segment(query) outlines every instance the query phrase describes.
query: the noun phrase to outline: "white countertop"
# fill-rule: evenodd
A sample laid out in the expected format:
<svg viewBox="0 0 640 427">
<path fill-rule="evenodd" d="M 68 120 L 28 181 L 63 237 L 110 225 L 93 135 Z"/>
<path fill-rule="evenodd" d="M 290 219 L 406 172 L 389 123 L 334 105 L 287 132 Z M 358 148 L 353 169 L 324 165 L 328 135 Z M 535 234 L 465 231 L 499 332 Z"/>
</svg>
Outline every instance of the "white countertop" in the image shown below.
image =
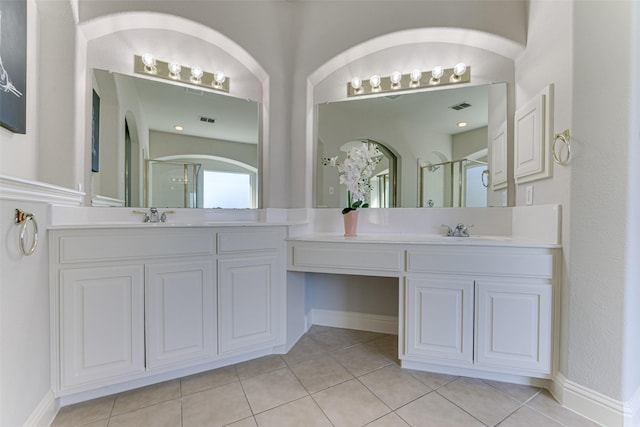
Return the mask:
<svg viewBox="0 0 640 427">
<path fill-rule="evenodd" d="M 289 237 L 287 241 L 298 241 L 353 244 L 351 243 L 400 244 L 408 244 L 412 245 L 425 244 L 433 245 L 476 246 L 498 246 L 521 247 L 560 248 L 561 245 L 551 243 L 535 241 L 510 236 L 494 235 L 481 235 L 466 237 L 451 237 L 443 235 L 431 234 L 396 234 L 390 233 L 368 234 L 360 234 L 354 237 L 346 237 L 340 234 L 332 233 L 317 233 L 312 234 Z"/>
</svg>

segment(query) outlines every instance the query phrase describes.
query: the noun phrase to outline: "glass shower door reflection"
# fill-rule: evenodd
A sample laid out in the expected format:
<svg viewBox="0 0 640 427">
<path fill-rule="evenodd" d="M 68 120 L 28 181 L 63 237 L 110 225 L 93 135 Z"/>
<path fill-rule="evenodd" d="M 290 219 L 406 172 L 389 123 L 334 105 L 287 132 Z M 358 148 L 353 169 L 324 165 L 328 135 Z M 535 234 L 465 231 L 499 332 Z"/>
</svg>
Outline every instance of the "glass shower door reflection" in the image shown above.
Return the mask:
<svg viewBox="0 0 640 427">
<path fill-rule="evenodd" d="M 145 206 L 150 207 L 181 208 L 197 208 L 201 203 L 198 199 L 198 174 L 200 173 L 201 165 L 197 163 L 192 163 L 173 161 L 147 160 L 146 163 L 145 173 L 146 177 L 145 182 Z"/>
</svg>

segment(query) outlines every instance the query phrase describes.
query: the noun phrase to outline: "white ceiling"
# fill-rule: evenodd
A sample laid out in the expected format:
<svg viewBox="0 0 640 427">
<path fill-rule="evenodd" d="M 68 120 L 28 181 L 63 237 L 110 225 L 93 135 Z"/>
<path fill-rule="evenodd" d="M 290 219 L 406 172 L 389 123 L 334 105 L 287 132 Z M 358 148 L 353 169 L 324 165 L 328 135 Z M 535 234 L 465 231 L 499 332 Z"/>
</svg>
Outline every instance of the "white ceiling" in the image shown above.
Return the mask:
<svg viewBox="0 0 640 427">
<path fill-rule="evenodd" d="M 452 135 L 486 126 L 488 119 L 488 85 L 481 86 L 468 86 L 457 88 L 444 88 L 440 90 L 405 94 L 400 95 L 395 98 L 387 96 L 371 98 L 355 98 L 345 101 L 330 103 L 330 107 L 334 112 L 338 112 L 342 115 L 366 115 L 374 120 L 389 121 L 398 118 L 419 120 L 436 133 L 448 134 Z M 454 110 L 449 107 L 463 103 L 463 101 L 472 106 L 461 110 Z M 457 126 L 457 122 L 467 122 L 469 126 L 462 128 Z"/>
<path fill-rule="evenodd" d="M 259 136 L 259 105 L 255 102 L 236 98 L 220 93 L 206 92 L 194 87 L 183 86 L 167 82 L 129 76 L 122 77 L 132 80 L 135 86 L 142 109 L 145 113 L 148 124 L 150 130 L 244 143 L 258 144 Z M 216 119 L 214 123 L 201 122 L 200 117 Z M 180 125 L 184 127 L 184 131 L 176 131 L 173 125 Z"/>
</svg>

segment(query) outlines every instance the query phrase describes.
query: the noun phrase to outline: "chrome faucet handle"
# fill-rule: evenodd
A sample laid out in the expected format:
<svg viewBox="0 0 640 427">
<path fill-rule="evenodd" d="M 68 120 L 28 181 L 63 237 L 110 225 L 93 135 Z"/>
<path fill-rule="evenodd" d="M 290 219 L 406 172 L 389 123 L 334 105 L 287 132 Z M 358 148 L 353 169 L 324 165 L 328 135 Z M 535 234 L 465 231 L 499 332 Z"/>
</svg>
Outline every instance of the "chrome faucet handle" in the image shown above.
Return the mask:
<svg viewBox="0 0 640 427">
<path fill-rule="evenodd" d="M 150 221 L 149 213 L 142 211 L 135 210 L 131 212 L 134 214 L 141 215 L 143 215 L 143 220 L 142 222 L 146 223 Z"/>
<path fill-rule="evenodd" d="M 474 227 L 474 225 L 472 224 L 470 225 L 464 226 L 460 231 L 461 236 L 465 237 L 469 237 L 470 236 L 469 232 L 469 228 Z"/>
<path fill-rule="evenodd" d="M 165 211 L 161 214 L 160 219 L 161 222 L 166 222 L 167 218 L 167 214 L 175 214 L 175 211 L 173 210 L 168 210 L 170 211 Z"/>
<path fill-rule="evenodd" d="M 454 235 L 454 231 L 451 228 L 451 227 L 445 224 L 440 225 L 447 228 L 447 232 L 446 235 L 448 236 L 452 236 Z"/>
</svg>

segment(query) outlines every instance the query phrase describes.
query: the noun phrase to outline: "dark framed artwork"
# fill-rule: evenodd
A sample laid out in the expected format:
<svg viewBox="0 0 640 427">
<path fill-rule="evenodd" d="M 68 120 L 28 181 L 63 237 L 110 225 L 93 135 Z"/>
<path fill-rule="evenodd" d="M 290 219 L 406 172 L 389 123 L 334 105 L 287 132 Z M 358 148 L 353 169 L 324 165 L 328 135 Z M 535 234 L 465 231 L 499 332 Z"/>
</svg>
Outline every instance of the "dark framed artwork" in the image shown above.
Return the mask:
<svg viewBox="0 0 640 427">
<path fill-rule="evenodd" d="M 99 139 L 100 131 L 100 98 L 96 91 L 93 89 L 92 106 L 92 122 L 91 145 L 91 164 L 92 172 L 99 172 Z"/>
<path fill-rule="evenodd" d="M 15 133 L 26 134 L 26 98 L 27 36 L 27 0 L 0 0 L 0 126 L 4 127 Z"/>
</svg>

